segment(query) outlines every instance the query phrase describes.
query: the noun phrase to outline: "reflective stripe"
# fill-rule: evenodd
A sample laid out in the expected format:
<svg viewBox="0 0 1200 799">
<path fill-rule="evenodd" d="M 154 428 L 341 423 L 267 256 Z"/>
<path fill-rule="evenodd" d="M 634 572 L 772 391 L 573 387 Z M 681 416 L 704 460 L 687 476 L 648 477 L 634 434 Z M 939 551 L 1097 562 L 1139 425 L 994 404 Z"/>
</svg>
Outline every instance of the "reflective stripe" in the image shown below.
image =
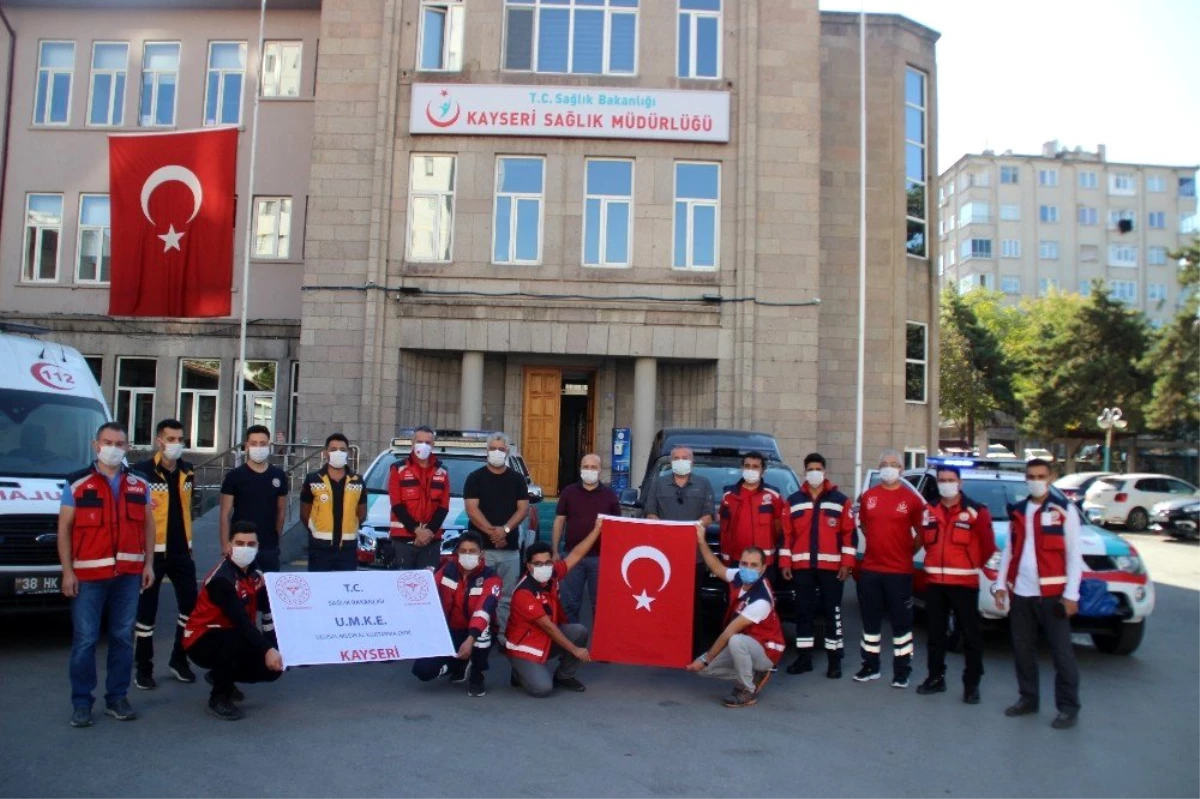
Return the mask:
<svg viewBox="0 0 1200 799">
<path fill-rule="evenodd" d="M 792 554 L 792 558 L 793 562 L 810 561 L 810 552 L 801 552 Z"/>
<path fill-rule="evenodd" d="M 469 590 L 469 596 L 477 596 L 482 595 L 483 591 L 483 587 L 474 587 Z"/>
<path fill-rule="evenodd" d="M 806 510 L 810 510 L 814 507 L 812 502 L 802 502 L 790 507 L 793 512 L 801 512 Z"/>
<path fill-rule="evenodd" d="M 269 623 L 264 623 L 263 628 L 263 632 L 270 632 L 274 631 L 274 625 Z"/>
<path fill-rule="evenodd" d="M 472 613 L 472 618 L 481 618 L 486 622 L 490 620 L 489 614 L 486 611 L 480 610 Z"/>
<path fill-rule="evenodd" d="M 98 568 L 106 566 L 115 566 L 116 560 L 111 558 L 105 558 L 90 560 L 84 560 L 74 561 L 72 565 L 74 569 L 87 569 Z"/>
<path fill-rule="evenodd" d="M 544 651 L 530 646 L 517 644 L 506 641 L 505 645 L 507 649 L 534 655 L 540 657 L 544 655 Z"/>
<path fill-rule="evenodd" d="M 867 642 L 876 643 L 881 642 L 882 638 L 881 634 L 871 634 L 863 633 L 862 636 L 863 640 Z"/>
<path fill-rule="evenodd" d="M 811 638 L 796 638 L 795 643 L 798 648 L 802 648 L 813 647 L 816 639 L 809 637 Z"/>
<path fill-rule="evenodd" d="M 442 577 L 441 584 L 451 589 L 456 589 L 458 585 L 458 582 L 449 578 L 447 575 Z"/>
<path fill-rule="evenodd" d="M 843 649 L 843 643 L 842 639 L 834 640 L 826 638 L 824 641 L 825 647 L 827 649 L 835 649 L 839 650 Z"/>
<path fill-rule="evenodd" d="M 783 644 L 770 641 L 765 643 L 766 648 L 782 652 L 787 647 Z"/>
<path fill-rule="evenodd" d="M 853 547 L 842 547 L 841 551 L 843 555 L 847 555 L 856 556 L 858 551 Z"/>
<path fill-rule="evenodd" d="M 820 507 L 824 510 L 830 510 L 839 512 L 843 511 L 843 506 L 837 503 L 827 502 L 822 502 Z"/>
<path fill-rule="evenodd" d="M 902 647 L 894 649 L 895 656 L 902 657 L 902 656 L 911 655 L 913 652 L 913 645 L 910 643 Z"/>
<path fill-rule="evenodd" d="M 154 550 L 157 553 L 165 553 L 166 549 L 166 545 L 164 541 L 164 543 L 156 543 Z"/>
<path fill-rule="evenodd" d="M 485 640 L 481 639 L 474 644 L 472 648 L 486 649 L 490 648 L 492 644 L 490 640 Z"/>
<path fill-rule="evenodd" d="M 879 654 L 881 650 L 881 646 L 877 644 L 871 645 L 864 642 L 861 645 L 862 650 L 869 653 L 875 654 Z"/>
<path fill-rule="evenodd" d="M 906 643 L 911 643 L 912 639 L 912 633 L 911 632 L 898 637 L 893 637 L 893 646 L 900 646 Z"/>
<path fill-rule="evenodd" d="M 819 561 L 836 562 L 840 562 L 841 556 L 836 554 L 832 554 L 818 553 L 817 557 Z"/>
<path fill-rule="evenodd" d="M 949 576 L 972 576 L 978 572 L 974 569 L 969 569 L 942 567 L 930 567 L 926 566 L 925 571 L 929 574 L 937 574 Z"/>
<path fill-rule="evenodd" d="M 136 562 L 145 562 L 145 557 L 144 553 L 132 553 L 118 552 L 116 560 Z"/>
<path fill-rule="evenodd" d="M 148 625 L 138 622 L 135 625 L 135 629 L 140 630 L 147 630 L 152 631 L 154 628 L 154 624 Z"/>
<path fill-rule="evenodd" d="M 153 638 L 153 631 L 137 630 L 135 632 L 135 637 L 140 638 Z"/>
<path fill-rule="evenodd" d="M 771 556 L 775 554 L 775 550 L 773 549 L 765 549 L 763 553 L 767 556 Z"/>
<path fill-rule="evenodd" d="M 1067 576 L 1061 576 L 1059 577 L 1051 577 L 1039 578 L 1039 583 L 1042 585 L 1065 585 L 1067 581 Z"/>
<path fill-rule="evenodd" d="M 792 553 L 790 549 L 780 549 L 779 554 L 781 558 L 786 557 L 792 557 Z"/>
<path fill-rule="evenodd" d="M 393 528 L 404 528 L 404 525 L 401 523 L 396 521 L 392 521 L 389 525 Z"/>
<path fill-rule="evenodd" d="M 315 530 L 310 530 L 311 534 L 314 539 L 333 542 L 333 532 L 323 532 Z"/>
</svg>

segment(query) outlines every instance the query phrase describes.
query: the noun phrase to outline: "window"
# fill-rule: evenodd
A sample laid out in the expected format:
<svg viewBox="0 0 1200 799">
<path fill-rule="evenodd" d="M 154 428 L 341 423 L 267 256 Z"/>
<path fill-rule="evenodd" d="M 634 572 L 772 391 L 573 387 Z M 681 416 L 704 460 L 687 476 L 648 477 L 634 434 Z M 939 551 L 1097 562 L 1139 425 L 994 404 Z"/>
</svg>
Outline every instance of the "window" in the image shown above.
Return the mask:
<svg viewBox="0 0 1200 799">
<path fill-rule="evenodd" d="M 990 207 L 988 203 L 975 201 L 964 204 L 960 210 L 959 221 L 959 226 L 964 226 L 971 223 L 990 223 Z"/>
<path fill-rule="evenodd" d="M 1003 185 L 1015 185 L 1019 183 L 1019 168 L 1016 166 L 1002 166 L 1000 168 L 1000 183 Z"/>
<path fill-rule="evenodd" d="M 26 200 L 26 215 L 22 280 L 37 282 L 52 282 L 57 280 L 64 197 L 60 194 L 28 194 Z"/>
<path fill-rule="evenodd" d="M 1059 210 L 1057 205 L 1041 205 L 1039 208 L 1039 220 L 1043 223 L 1057 223 L 1059 218 Z"/>
<path fill-rule="evenodd" d="M 1146 296 L 1148 302 L 1158 302 L 1166 300 L 1167 292 L 1166 284 L 1160 283 L 1149 283 L 1147 286 L 1147 292 Z"/>
<path fill-rule="evenodd" d="M 76 281 L 82 283 L 108 283 L 110 278 L 111 223 L 110 218 L 110 203 L 108 195 L 81 195 L 80 202 L 77 246 Z"/>
<path fill-rule="evenodd" d="M 154 415 L 156 376 L 156 360 L 152 358 L 117 357 L 116 420 L 124 424 L 128 432 L 128 441 L 131 446 L 149 446 L 153 441 L 155 420 Z"/>
<path fill-rule="evenodd" d="M 35 92 L 34 125 L 69 125 L 70 100 L 74 66 L 75 44 L 69 41 L 41 41 L 39 45 L 38 68 Z"/>
<path fill-rule="evenodd" d="M 1166 229 L 1166 216 L 1164 211 L 1157 211 L 1155 212 L 1150 212 L 1148 216 L 1148 227 L 1151 229 Z"/>
<path fill-rule="evenodd" d="M 968 174 L 968 185 L 972 187 L 990 187 L 990 172 L 984 168 Z"/>
<path fill-rule="evenodd" d="M 1021 216 L 1020 211 L 1020 206 L 1016 204 L 1002 204 L 1000 207 L 1000 219 L 1003 221 L 1019 221 Z"/>
<path fill-rule="evenodd" d="M 1095 207 L 1081 206 L 1078 209 L 1078 224 L 1082 226 L 1094 226 L 1098 224 L 1098 211 Z"/>
<path fill-rule="evenodd" d="M 721 0 L 679 0 L 678 38 L 677 47 L 677 76 L 683 78 L 706 78 L 715 79 L 721 77 L 722 48 L 721 33 Z"/>
<path fill-rule="evenodd" d="M 504 66 L 505 70 L 547 73 L 606 74 L 636 74 L 638 0 L 506 0 L 506 32 Z"/>
<path fill-rule="evenodd" d="M 1122 233 L 1132 231 L 1136 212 L 1129 209 L 1121 209 L 1108 211 L 1108 228 L 1114 230 L 1120 230 Z"/>
<path fill-rule="evenodd" d="M 926 74 L 910 67 L 906 69 L 905 96 L 906 166 L 907 225 L 906 254 L 927 258 L 926 169 Z"/>
<path fill-rule="evenodd" d="M 1079 256 L 1080 262 L 1089 263 L 1099 262 L 1099 249 L 1098 245 L 1088 244 L 1080 245 Z"/>
<path fill-rule="evenodd" d="M 1193 212 L 1186 214 L 1181 214 L 1180 219 L 1180 224 L 1179 229 L 1181 233 L 1192 234 L 1197 231 L 1196 216 Z"/>
<path fill-rule="evenodd" d="M 980 274 L 977 278 L 980 287 L 984 289 L 995 289 L 995 276 L 991 274 Z"/>
<path fill-rule="evenodd" d="M 1001 258 L 1021 258 L 1021 241 L 1017 239 L 1005 239 L 1001 241 Z"/>
<path fill-rule="evenodd" d="M 1191 198 L 1196 196 L 1195 185 L 1195 177 L 1178 177 L 1178 197 Z"/>
<path fill-rule="evenodd" d="M 926 403 L 927 341 L 927 327 L 924 323 L 908 322 L 906 328 L 906 350 L 905 397 L 907 402 Z"/>
<path fill-rule="evenodd" d="M 294 361 L 291 365 L 290 399 L 289 404 L 289 440 L 294 442 L 300 440 L 297 433 L 298 421 L 298 409 L 300 393 L 300 362 Z"/>
<path fill-rule="evenodd" d="M 952 197 L 955 193 L 956 188 L 955 183 L 952 179 L 947 186 L 947 196 Z"/>
<path fill-rule="evenodd" d="M 1059 287 L 1059 281 L 1054 278 L 1041 278 L 1039 281 L 1039 289 L 1038 296 L 1046 296 L 1051 290 L 1057 291 Z"/>
<path fill-rule="evenodd" d="M 122 126 L 128 63 L 128 42 L 97 42 L 93 44 L 87 124 L 91 126 Z"/>
<path fill-rule="evenodd" d="M 291 197 L 258 197 L 256 201 L 254 257 L 258 259 L 288 259 L 290 251 L 292 201 Z"/>
<path fill-rule="evenodd" d="M 1096 189 L 1098 186 L 1098 174 L 1094 171 L 1080 171 L 1078 178 L 1078 185 L 1080 189 Z"/>
<path fill-rule="evenodd" d="M 1110 244 L 1109 249 L 1109 265 L 1123 267 L 1137 267 L 1137 247 L 1133 245 L 1119 244 Z"/>
<path fill-rule="evenodd" d="M 291 41 L 267 41 L 264 46 L 261 96 L 266 97 L 298 97 L 300 92 L 302 52 L 302 43 Z"/>
<path fill-rule="evenodd" d="M 1167 261 L 1167 248 L 1159 246 L 1152 246 L 1147 249 L 1147 265 L 1159 266 L 1166 265 Z"/>
<path fill-rule="evenodd" d="M 1056 187 L 1058 184 L 1058 169 L 1040 169 L 1038 172 L 1038 180 L 1039 186 L 1048 187 Z"/>
<path fill-rule="evenodd" d="M 180 60 L 180 43 L 148 42 L 144 46 L 142 66 L 142 89 L 139 122 L 140 126 L 174 126 L 175 120 L 178 76 Z"/>
<path fill-rule="evenodd" d="M 1059 242 L 1055 240 L 1043 240 L 1039 242 L 1039 258 L 1043 260 L 1057 260 L 1059 257 Z"/>
<path fill-rule="evenodd" d="M 242 94 L 245 74 L 247 46 L 246 42 L 212 42 L 209 46 L 204 125 L 231 124 L 241 124 Z"/>
<path fill-rule="evenodd" d="M 215 450 L 217 439 L 217 409 L 220 386 L 220 359 L 202 360 L 180 359 L 178 414 L 183 427 L 185 448 L 191 450 Z"/>
<path fill-rule="evenodd" d="M 1085 298 L 1090 296 L 1092 291 L 1092 280 L 1086 279 L 1080 279 L 1079 284 L 1079 294 Z"/>
<path fill-rule="evenodd" d="M 496 165 L 493 237 L 493 262 L 499 264 L 540 264 L 543 220 L 545 161 L 540 158 L 516 157 L 499 157 Z"/>
<path fill-rule="evenodd" d="M 247 361 L 242 371 L 244 404 L 242 430 L 254 425 L 263 425 L 275 432 L 275 423 L 277 362 L 272 361 Z"/>
<path fill-rule="evenodd" d="M 960 295 L 966 294 L 973 290 L 977 282 L 975 275 L 968 275 L 961 278 L 958 283 L 958 290 Z"/>
<path fill-rule="evenodd" d="M 584 253 L 583 264 L 590 266 L 628 266 L 630 262 L 632 228 L 633 160 L 589 159 L 585 165 Z"/>
<path fill-rule="evenodd" d="M 1136 178 L 1134 174 L 1125 172 L 1115 172 L 1109 174 L 1109 194 L 1114 195 L 1132 195 L 1136 194 Z"/>
<path fill-rule="evenodd" d="M 1002 276 L 1000 282 L 1002 293 L 1009 295 L 1019 295 L 1021 291 L 1021 281 L 1019 276 Z"/>
<path fill-rule="evenodd" d="M 1145 179 L 1147 193 L 1161 193 L 1165 191 L 1165 178 L 1161 176 L 1147 176 Z"/>
<path fill-rule="evenodd" d="M 88 366 L 98 386 L 102 381 L 104 360 L 103 356 L 84 356 L 84 359 Z"/>
<path fill-rule="evenodd" d="M 905 448 L 904 455 L 905 470 L 910 470 L 925 469 L 927 460 L 927 450 L 924 448 Z"/>
<path fill-rule="evenodd" d="M 956 264 L 956 254 L 953 248 L 947 248 L 948 263 L 952 266 Z"/>
<path fill-rule="evenodd" d="M 408 260 L 416 262 L 447 262 L 451 260 L 453 236 L 455 176 L 456 170 L 455 157 L 447 155 L 413 155 L 411 161 L 410 182 Z"/>
<path fill-rule="evenodd" d="M 713 163 L 676 163 L 675 168 L 674 240 L 673 268 L 715 269 L 718 265 L 719 235 L 720 165 Z"/>
<path fill-rule="evenodd" d="M 961 244 L 961 255 L 964 260 L 971 258 L 992 258 L 992 240 L 987 238 L 964 240 Z"/>
<path fill-rule="evenodd" d="M 420 50 L 418 58 L 418 69 L 426 71 L 460 71 L 462 67 L 465 3 L 460 0 L 443 0 L 439 2 L 423 0 L 421 4 L 420 29 Z"/>
<path fill-rule="evenodd" d="M 1137 302 L 1137 284 L 1135 281 L 1123 280 L 1112 280 L 1109 284 L 1110 295 L 1113 299 L 1124 302 Z"/>
</svg>

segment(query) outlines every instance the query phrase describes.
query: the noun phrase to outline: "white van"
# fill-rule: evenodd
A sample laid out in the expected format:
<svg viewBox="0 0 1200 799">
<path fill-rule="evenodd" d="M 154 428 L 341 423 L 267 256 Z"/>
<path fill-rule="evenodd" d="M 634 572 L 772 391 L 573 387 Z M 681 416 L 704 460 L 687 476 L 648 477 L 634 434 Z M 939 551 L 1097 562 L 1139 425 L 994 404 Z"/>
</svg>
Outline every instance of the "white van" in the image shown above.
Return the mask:
<svg viewBox="0 0 1200 799">
<path fill-rule="evenodd" d="M 94 458 L 91 444 L 98 426 L 112 418 L 100 388 L 82 355 L 68 346 L 0 332 L 0 612 L 61 605 L 61 570 L 57 553 L 57 520 L 65 476 L 89 465 Z"/>
</svg>

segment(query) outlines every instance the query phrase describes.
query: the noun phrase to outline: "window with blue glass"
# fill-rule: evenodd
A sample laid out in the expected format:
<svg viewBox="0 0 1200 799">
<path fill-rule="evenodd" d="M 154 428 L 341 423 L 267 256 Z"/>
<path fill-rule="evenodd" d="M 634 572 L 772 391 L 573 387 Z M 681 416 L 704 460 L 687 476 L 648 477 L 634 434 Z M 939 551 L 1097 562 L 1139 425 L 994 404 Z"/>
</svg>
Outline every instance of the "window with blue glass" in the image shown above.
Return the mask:
<svg viewBox="0 0 1200 799">
<path fill-rule="evenodd" d="M 589 159 L 585 165 L 584 253 L 583 262 L 585 266 L 621 267 L 630 265 L 632 231 L 633 183 L 634 164 L 632 160 L 600 159 Z"/>
<path fill-rule="evenodd" d="M 542 158 L 520 157 L 499 157 L 497 161 L 493 229 L 493 262 L 499 264 L 538 264 L 541 260 L 541 253 L 545 163 Z"/>
<path fill-rule="evenodd" d="M 175 122 L 177 91 L 180 61 L 180 44 L 176 42 L 147 42 L 144 46 L 142 65 L 142 84 L 139 120 L 140 126 L 173 126 Z"/>
<path fill-rule="evenodd" d="M 638 0 L 506 0 L 506 25 L 504 55 L 504 69 L 512 71 L 530 71 L 536 73 L 634 75 L 637 69 L 637 46 Z"/>
<path fill-rule="evenodd" d="M 241 124 L 242 94 L 245 76 L 247 46 L 246 42 L 211 42 L 209 48 L 204 125 Z"/>
<path fill-rule="evenodd" d="M 75 53 L 75 43 L 68 41 L 41 41 L 39 45 L 38 70 L 35 96 L 34 125 L 68 125 Z"/>
<path fill-rule="evenodd" d="M 463 43 L 466 4 L 461 0 L 424 0 L 421 4 L 419 69 L 425 71 L 460 71 L 462 67 Z"/>
<path fill-rule="evenodd" d="M 674 236 L 673 267 L 681 269 L 714 269 L 718 267 L 719 230 L 720 165 L 715 163 L 692 163 L 680 162 L 675 165 Z"/>
<path fill-rule="evenodd" d="M 906 169 L 905 186 L 907 205 L 907 226 L 906 249 L 907 254 L 924 258 L 928 256 L 927 243 L 926 179 L 926 113 L 927 81 L 925 73 L 910 67 L 905 70 L 905 113 Z"/>
<path fill-rule="evenodd" d="M 683 78 L 717 79 L 721 77 L 722 59 L 721 34 L 721 0 L 679 0 L 679 10 L 677 44 L 677 76 Z"/>
<path fill-rule="evenodd" d="M 128 42 L 96 42 L 93 46 L 91 69 L 91 78 L 87 124 L 91 126 L 122 126 L 128 63 Z"/>
</svg>

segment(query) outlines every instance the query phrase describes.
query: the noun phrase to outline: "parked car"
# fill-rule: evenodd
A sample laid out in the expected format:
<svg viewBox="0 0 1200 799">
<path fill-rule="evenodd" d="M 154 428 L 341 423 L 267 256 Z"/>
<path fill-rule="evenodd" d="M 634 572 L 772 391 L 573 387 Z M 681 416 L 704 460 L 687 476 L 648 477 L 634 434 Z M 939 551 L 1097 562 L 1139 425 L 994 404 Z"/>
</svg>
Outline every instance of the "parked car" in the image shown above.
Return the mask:
<svg viewBox="0 0 1200 799">
<path fill-rule="evenodd" d="M 408 457 L 412 447 L 411 431 L 402 431 L 401 436 L 393 439 L 391 447 L 378 455 L 364 474 L 368 497 L 368 514 L 358 533 L 358 560 L 361 567 L 390 568 L 394 557 L 390 540 L 391 506 L 388 494 L 388 475 L 391 464 Z M 434 446 L 434 455 L 449 474 L 451 495 L 449 511 L 444 523 L 441 551 L 444 559 L 452 553 L 457 539 L 468 523 L 463 496 L 463 487 L 469 474 L 486 465 L 487 441 L 488 433 L 471 431 L 440 431 Z M 542 489 L 534 484 L 524 460 L 514 446 L 509 451 L 508 466 L 521 475 L 529 486 L 530 512 L 520 526 L 520 545 L 522 549 L 536 540 L 539 522 L 536 505 L 544 498 Z"/>
<path fill-rule="evenodd" d="M 1067 475 L 1053 482 L 1053 486 L 1059 489 L 1066 496 L 1073 501 L 1082 501 L 1088 488 L 1098 480 L 1115 474 L 1111 472 L 1097 471 L 1089 471 Z"/>
<path fill-rule="evenodd" d="M 1151 529 L 1179 539 L 1200 538 L 1200 498 L 1182 498 L 1159 503 L 1151 509 Z"/>
<path fill-rule="evenodd" d="M 1025 448 L 1024 451 L 1025 460 L 1041 459 L 1053 464 L 1056 458 L 1050 451 L 1044 448 Z"/>
<path fill-rule="evenodd" d="M 1123 525 L 1131 530 L 1139 531 L 1147 529 L 1150 521 L 1150 509 L 1160 502 L 1200 495 L 1196 486 L 1169 475 L 1159 474 L 1137 473 L 1100 478 L 1087 489 L 1084 502 L 1084 508 L 1090 522 L 1102 525 Z"/>
<path fill-rule="evenodd" d="M 997 459 L 1015 460 L 1018 457 L 1009 449 L 1001 444 L 990 444 L 986 450 L 986 458 Z"/>
<path fill-rule="evenodd" d="M 1112 602 L 1112 612 L 1102 616 L 1073 616 L 1071 622 L 1073 631 L 1089 634 L 1098 650 L 1113 654 L 1130 654 L 1138 648 L 1144 636 L 1147 617 L 1152 613 L 1155 602 L 1154 586 L 1136 549 L 1118 535 L 1086 522 L 1082 525 L 1080 538 L 1085 568 L 1083 579 L 1103 582 Z M 985 504 L 991 513 L 997 551 L 980 571 L 979 612 L 986 622 L 1001 622 L 1008 612 L 997 607 L 989 589 L 997 578 L 1003 549 L 1009 537 L 1008 505 L 1026 500 L 1027 492 L 1024 475 L 987 459 L 948 459 L 930 458 L 925 469 L 907 471 L 904 476 L 909 486 L 929 504 L 941 501 L 936 488 L 936 467 L 944 462 L 961 469 L 964 493 L 975 501 Z M 923 608 L 926 583 L 923 567 L 924 549 L 915 554 L 914 602 Z M 877 470 L 869 473 L 869 485 L 878 483 Z M 1051 487 L 1052 493 L 1066 499 L 1057 488 Z M 865 544 L 860 540 L 860 559 Z"/>
</svg>

